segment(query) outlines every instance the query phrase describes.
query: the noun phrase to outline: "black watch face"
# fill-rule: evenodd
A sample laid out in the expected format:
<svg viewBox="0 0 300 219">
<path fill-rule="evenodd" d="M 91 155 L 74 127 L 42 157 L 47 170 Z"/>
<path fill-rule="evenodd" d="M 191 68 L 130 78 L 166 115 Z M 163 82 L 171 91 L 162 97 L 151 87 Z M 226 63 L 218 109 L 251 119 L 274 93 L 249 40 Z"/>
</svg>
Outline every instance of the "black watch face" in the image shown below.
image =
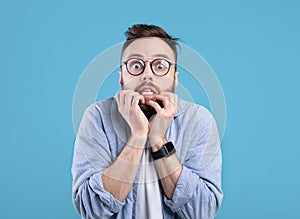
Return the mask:
<svg viewBox="0 0 300 219">
<path fill-rule="evenodd" d="M 152 152 L 152 156 L 154 160 L 159 159 L 165 157 L 167 157 L 175 153 L 176 151 L 174 146 L 172 142 L 169 142 L 167 143 L 159 150 L 153 153 Z"/>
</svg>

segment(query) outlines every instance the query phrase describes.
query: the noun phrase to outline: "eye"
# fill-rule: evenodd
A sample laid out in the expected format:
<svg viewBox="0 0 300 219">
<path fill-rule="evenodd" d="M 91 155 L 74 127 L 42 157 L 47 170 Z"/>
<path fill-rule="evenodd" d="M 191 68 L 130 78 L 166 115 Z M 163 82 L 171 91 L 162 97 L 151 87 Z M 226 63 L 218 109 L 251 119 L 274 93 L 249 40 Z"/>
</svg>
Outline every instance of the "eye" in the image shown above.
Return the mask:
<svg viewBox="0 0 300 219">
<path fill-rule="evenodd" d="M 143 66 L 139 63 L 134 63 L 131 68 L 135 70 L 137 70 L 141 68 Z"/>
<path fill-rule="evenodd" d="M 155 60 L 153 64 L 154 69 L 157 71 L 166 71 L 169 67 L 169 63 L 165 60 Z"/>
<path fill-rule="evenodd" d="M 142 60 L 136 59 L 130 59 L 132 60 L 128 61 L 128 69 L 130 73 L 136 74 L 140 73 L 143 70 L 144 66 L 144 62 L 143 64 Z"/>
<path fill-rule="evenodd" d="M 162 70 L 166 67 L 162 64 L 159 64 L 155 67 L 159 70 Z"/>
</svg>

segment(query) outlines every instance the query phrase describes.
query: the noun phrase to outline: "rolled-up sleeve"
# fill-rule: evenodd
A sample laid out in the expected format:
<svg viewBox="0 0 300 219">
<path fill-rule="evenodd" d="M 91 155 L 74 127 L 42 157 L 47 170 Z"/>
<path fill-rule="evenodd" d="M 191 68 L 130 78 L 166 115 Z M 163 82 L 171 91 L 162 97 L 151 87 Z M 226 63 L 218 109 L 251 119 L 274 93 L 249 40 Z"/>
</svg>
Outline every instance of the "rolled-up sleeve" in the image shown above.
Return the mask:
<svg viewBox="0 0 300 219">
<path fill-rule="evenodd" d="M 221 205 L 223 194 L 221 187 L 221 170 L 222 160 L 219 137 L 215 121 L 212 116 L 208 115 L 205 121 L 201 120 L 202 124 L 200 126 L 201 133 L 198 134 L 199 137 L 197 145 L 193 149 L 189 156 L 183 163 L 183 168 L 175 189 L 172 199 L 168 199 L 165 195 L 164 200 L 165 204 L 175 213 L 181 218 L 197 218 L 206 219 L 215 217 Z"/>
<path fill-rule="evenodd" d="M 113 162 L 106 134 L 104 128 L 102 127 L 101 114 L 95 105 L 91 105 L 85 112 L 83 117 L 76 137 L 72 168 L 73 182 L 72 191 L 73 203 L 79 214 L 84 218 L 109 218 L 113 215 L 121 210 L 125 203 L 119 201 L 104 189 L 102 182 L 102 172 Z"/>
</svg>

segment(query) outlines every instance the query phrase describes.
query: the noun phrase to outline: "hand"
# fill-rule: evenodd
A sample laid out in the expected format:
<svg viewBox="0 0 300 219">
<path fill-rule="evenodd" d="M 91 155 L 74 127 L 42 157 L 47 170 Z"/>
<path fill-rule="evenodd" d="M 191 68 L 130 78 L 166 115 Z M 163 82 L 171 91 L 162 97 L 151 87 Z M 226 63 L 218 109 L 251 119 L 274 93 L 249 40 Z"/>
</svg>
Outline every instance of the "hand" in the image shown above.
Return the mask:
<svg viewBox="0 0 300 219">
<path fill-rule="evenodd" d="M 116 96 L 119 111 L 128 124 L 131 130 L 131 133 L 139 137 L 147 137 L 149 129 L 149 123 L 146 117 L 142 111 L 139 106 L 140 101 L 143 105 L 145 102 L 144 97 L 138 93 L 133 91 L 134 90 L 121 90 Z"/>
<path fill-rule="evenodd" d="M 157 113 L 150 121 L 149 143 L 152 147 L 153 152 L 154 151 L 159 150 L 164 143 L 166 143 L 166 139 L 165 134 L 167 129 L 177 112 L 177 108 L 178 98 L 176 94 L 168 92 L 162 92 L 161 94 L 157 95 L 156 94 L 156 99 L 162 101 L 164 107 L 162 109 L 158 103 L 151 100 L 147 101 L 146 104 L 151 106 L 155 109 Z"/>
</svg>

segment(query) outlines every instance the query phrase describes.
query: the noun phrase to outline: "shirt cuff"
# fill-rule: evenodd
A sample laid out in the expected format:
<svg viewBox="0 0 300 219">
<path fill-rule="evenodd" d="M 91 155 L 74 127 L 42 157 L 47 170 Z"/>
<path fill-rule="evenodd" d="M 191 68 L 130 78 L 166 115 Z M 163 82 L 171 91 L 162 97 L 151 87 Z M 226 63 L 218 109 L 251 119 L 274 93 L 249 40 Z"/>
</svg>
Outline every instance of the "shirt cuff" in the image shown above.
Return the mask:
<svg viewBox="0 0 300 219">
<path fill-rule="evenodd" d="M 164 196 L 164 201 L 167 206 L 174 212 L 178 211 L 181 207 L 191 199 L 195 191 L 197 186 L 197 182 L 199 179 L 196 175 L 192 173 L 192 171 L 184 166 L 178 180 L 173 196 L 171 200 Z"/>
<path fill-rule="evenodd" d="M 100 199 L 112 212 L 116 213 L 120 212 L 125 203 L 125 201 L 123 202 L 121 202 L 115 198 L 108 192 L 105 190 L 103 185 L 102 178 L 102 172 L 98 172 L 91 177 L 89 182 L 90 186 L 94 192 L 98 195 Z"/>
</svg>

